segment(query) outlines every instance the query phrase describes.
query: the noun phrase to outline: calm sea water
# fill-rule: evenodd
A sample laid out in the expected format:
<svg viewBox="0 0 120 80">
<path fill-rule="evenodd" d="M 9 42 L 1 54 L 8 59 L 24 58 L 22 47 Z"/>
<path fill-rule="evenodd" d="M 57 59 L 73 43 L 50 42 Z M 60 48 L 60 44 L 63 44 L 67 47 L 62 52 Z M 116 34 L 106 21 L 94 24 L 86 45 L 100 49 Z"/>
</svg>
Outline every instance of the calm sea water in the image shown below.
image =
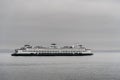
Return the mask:
<svg viewBox="0 0 120 80">
<path fill-rule="evenodd" d="M 74 56 L 68 57 L 64 56 L 52 57 L 16 57 L 10 56 L 10 53 L 1 53 L 0 56 L 0 80 L 120 80 L 120 53 L 113 53 L 115 52 L 109 53 L 105 53 L 101 52 L 103 53 L 94 53 L 94 55 L 92 56 Z"/>
</svg>

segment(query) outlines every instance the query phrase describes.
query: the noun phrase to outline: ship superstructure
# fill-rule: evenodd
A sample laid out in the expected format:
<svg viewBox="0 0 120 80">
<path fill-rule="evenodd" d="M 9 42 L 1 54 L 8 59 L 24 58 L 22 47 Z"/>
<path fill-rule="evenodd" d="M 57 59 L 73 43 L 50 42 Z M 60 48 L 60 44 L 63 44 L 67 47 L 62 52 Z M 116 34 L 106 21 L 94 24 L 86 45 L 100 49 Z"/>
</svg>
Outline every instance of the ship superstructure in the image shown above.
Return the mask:
<svg viewBox="0 0 120 80">
<path fill-rule="evenodd" d="M 71 46 L 66 46 L 60 47 L 58 46 L 54 43 L 53 42 L 50 46 L 50 47 L 37 46 L 33 47 L 30 45 L 25 45 L 19 49 L 15 49 L 15 53 L 12 54 L 12 56 L 76 56 L 89 55 L 93 55 L 91 51 L 91 49 L 86 49 L 88 48 L 83 47 L 83 45 L 77 45 L 79 44 Z"/>
</svg>

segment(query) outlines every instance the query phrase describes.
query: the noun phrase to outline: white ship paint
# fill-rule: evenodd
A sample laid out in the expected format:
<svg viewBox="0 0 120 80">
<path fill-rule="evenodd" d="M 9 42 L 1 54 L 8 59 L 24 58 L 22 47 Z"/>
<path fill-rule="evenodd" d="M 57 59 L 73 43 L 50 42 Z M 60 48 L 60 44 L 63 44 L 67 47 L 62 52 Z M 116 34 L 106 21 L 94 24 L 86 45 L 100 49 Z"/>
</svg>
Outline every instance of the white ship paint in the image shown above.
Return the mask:
<svg viewBox="0 0 120 80">
<path fill-rule="evenodd" d="M 47 55 L 51 56 L 49 55 L 57 55 L 55 56 L 60 55 L 58 56 L 62 55 L 62 56 L 66 55 L 70 56 L 69 55 L 73 56 L 72 55 L 74 56 L 75 54 L 76 56 L 81 54 L 82 56 L 82 54 L 85 55 L 85 54 L 92 55 L 91 49 L 86 49 L 88 48 L 83 47 L 83 45 L 79 45 L 67 46 L 60 47 L 58 46 L 54 43 L 53 42 L 50 46 L 50 47 L 36 46 L 34 47 L 30 45 L 25 45 L 19 49 L 15 49 L 15 53 L 11 54 L 14 55 L 15 54 L 16 55 L 20 55 L 18 54 L 23 55 L 25 54 L 26 56 L 27 54 L 30 55 L 30 54 L 34 56 L 35 54 L 36 56 L 39 55 L 37 56 L 43 55 L 47 56 Z"/>
</svg>

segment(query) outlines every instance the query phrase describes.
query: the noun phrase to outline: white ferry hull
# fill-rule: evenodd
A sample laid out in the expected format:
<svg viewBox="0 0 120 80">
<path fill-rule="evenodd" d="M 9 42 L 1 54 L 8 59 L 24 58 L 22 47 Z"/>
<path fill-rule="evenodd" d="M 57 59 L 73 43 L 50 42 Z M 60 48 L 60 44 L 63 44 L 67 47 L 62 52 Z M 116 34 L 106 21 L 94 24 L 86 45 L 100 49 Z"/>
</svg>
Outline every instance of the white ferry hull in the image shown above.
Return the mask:
<svg viewBox="0 0 120 80">
<path fill-rule="evenodd" d="M 50 47 L 42 47 L 38 46 L 40 47 L 36 46 L 38 47 L 33 47 L 29 45 L 23 45 L 25 46 L 19 49 L 15 49 L 15 53 L 11 54 L 13 56 L 82 56 L 93 55 L 93 54 L 90 49 L 87 49 L 81 45 L 77 46 L 78 47 L 66 46 L 58 48 L 56 45 L 57 44 L 52 44 L 52 46 Z"/>
</svg>

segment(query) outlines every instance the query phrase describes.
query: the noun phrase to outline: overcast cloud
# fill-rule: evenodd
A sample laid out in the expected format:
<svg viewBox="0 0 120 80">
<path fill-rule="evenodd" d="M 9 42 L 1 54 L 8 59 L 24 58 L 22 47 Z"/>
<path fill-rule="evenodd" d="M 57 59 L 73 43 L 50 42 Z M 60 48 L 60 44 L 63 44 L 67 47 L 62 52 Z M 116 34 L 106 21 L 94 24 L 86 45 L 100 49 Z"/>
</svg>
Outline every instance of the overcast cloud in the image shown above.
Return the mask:
<svg viewBox="0 0 120 80">
<path fill-rule="evenodd" d="M 0 37 L 1 35 L 0 42 L 0 48 L 7 48 L 5 49 L 11 48 L 15 48 L 25 44 L 26 43 L 30 41 L 31 41 L 31 44 L 36 45 L 40 44 L 44 45 L 49 44 L 52 42 L 55 42 L 59 44 L 69 44 L 80 43 L 90 48 L 99 50 L 103 49 L 105 50 L 112 49 L 116 50 L 120 49 L 120 36 L 119 38 L 120 30 L 120 1 L 118 0 L 0 0 Z"/>
</svg>

